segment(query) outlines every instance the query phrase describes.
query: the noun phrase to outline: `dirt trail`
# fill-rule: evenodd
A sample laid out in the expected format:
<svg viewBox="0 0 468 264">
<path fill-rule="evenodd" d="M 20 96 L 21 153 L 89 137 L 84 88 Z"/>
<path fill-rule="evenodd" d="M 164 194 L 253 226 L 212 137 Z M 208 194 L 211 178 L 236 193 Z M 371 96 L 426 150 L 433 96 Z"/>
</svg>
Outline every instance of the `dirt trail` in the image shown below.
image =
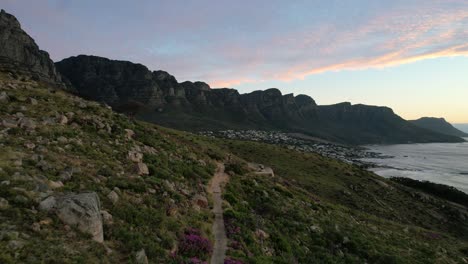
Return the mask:
<svg viewBox="0 0 468 264">
<path fill-rule="evenodd" d="M 225 259 L 227 247 L 227 238 L 224 223 L 223 217 L 222 200 L 222 188 L 224 184 L 228 181 L 229 176 L 225 173 L 225 169 L 224 164 L 218 162 L 216 172 L 209 185 L 208 192 L 212 194 L 213 200 L 213 212 L 215 215 L 215 220 L 212 228 L 215 240 L 212 257 L 210 264 L 223 264 Z"/>
</svg>

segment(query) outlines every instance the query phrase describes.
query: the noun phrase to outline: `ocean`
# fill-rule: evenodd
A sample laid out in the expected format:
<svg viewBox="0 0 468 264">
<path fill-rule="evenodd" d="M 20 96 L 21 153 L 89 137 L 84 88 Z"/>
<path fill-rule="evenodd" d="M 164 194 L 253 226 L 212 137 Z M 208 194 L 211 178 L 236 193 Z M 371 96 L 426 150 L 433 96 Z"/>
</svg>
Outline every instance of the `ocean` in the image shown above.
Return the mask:
<svg viewBox="0 0 468 264">
<path fill-rule="evenodd" d="M 384 145 L 369 145 L 365 147 L 373 152 L 379 153 L 386 156 L 392 156 L 388 158 L 367 158 L 361 160 L 375 164 L 376 168 L 370 169 L 377 174 L 384 177 L 406 177 L 418 180 L 425 180 L 433 182 L 452 186 L 468 194 L 468 142 L 463 143 L 440 143 L 418 144 Z"/>
</svg>

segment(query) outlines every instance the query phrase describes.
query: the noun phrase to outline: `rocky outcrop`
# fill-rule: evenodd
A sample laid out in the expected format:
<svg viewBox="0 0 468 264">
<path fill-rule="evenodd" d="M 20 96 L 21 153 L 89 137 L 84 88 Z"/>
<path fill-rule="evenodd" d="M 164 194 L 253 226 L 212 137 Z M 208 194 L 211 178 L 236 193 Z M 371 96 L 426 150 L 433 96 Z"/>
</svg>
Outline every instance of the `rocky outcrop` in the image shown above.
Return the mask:
<svg viewBox="0 0 468 264">
<path fill-rule="evenodd" d="M 144 120 L 179 129 L 195 131 L 200 130 L 244 129 L 277 130 L 300 132 L 334 141 L 356 144 L 371 143 L 397 143 L 420 142 L 455 142 L 463 140 L 456 137 L 444 135 L 422 129 L 402 119 L 389 108 L 345 103 L 327 106 L 318 106 L 312 98 L 306 95 L 282 94 L 280 90 L 275 88 L 243 94 L 233 89 L 211 89 L 207 83 L 187 81 L 180 83 L 169 73 L 162 71 L 150 71 L 145 66 L 125 61 L 116 61 L 94 56 L 79 55 L 56 63 L 57 69 L 69 79 L 80 95 L 90 99 L 105 102 L 116 109 Z"/>
<path fill-rule="evenodd" d="M 468 133 L 459 130 L 449 123 L 443 118 L 428 117 L 424 117 L 416 120 L 411 120 L 410 122 L 422 128 L 429 129 L 429 130 L 448 135 L 456 136 L 461 137 L 468 137 Z"/>
<path fill-rule="evenodd" d="M 90 234 L 95 241 L 100 242 L 104 242 L 102 220 L 100 204 L 100 200 L 97 194 L 93 192 L 87 193 L 71 194 L 60 196 L 51 196 L 42 201 L 39 205 L 39 209 L 44 211 L 53 212 L 57 215 L 60 220 L 66 224 L 77 228 L 84 233 Z"/>
<path fill-rule="evenodd" d="M 27 76 L 33 79 L 45 82 L 56 87 L 65 88 L 65 86 L 60 75 L 56 70 L 54 64 L 50 58 L 48 53 L 40 49 L 35 42 L 26 32 L 21 29 L 21 26 L 17 19 L 12 15 L 7 13 L 1 9 L 0 14 L 0 71 L 9 72 L 15 75 Z"/>
</svg>

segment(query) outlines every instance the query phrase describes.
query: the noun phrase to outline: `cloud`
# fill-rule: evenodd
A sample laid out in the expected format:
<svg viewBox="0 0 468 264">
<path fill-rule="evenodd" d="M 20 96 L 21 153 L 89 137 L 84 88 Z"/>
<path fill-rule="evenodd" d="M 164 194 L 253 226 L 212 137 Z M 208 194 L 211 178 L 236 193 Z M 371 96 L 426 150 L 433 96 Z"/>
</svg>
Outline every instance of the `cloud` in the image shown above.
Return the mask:
<svg viewBox="0 0 468 264">
<path fill-rule="evenodd" d="M 35 0 L 21 1 L 6 0 L 4 8 L 17 15 L 42 48 L 48 50 L 55 60 L 82 53 L 130 60 L 144 64 L 153 69 L 164 69 L 182 80 L 203 80 L 214 86 L 238 86 L 242 84 L 276 80 L 288 81 L 304 78 L 312 74 L 334 71 L 389 67 L 431 58 L 468 55 L 468 0 L 394 0 L 390 1 L 358 0 L 349 1 L 339 0 L 320 1 L 316 0 L 298 1 L 260 0 L 256 1 L 200 0 L 174 1 L 140 1 L 138 5 L 122 0 L 96 2 L 89 0 L 75 1 L 53 0 L 40 5 Z"/>
</svg>

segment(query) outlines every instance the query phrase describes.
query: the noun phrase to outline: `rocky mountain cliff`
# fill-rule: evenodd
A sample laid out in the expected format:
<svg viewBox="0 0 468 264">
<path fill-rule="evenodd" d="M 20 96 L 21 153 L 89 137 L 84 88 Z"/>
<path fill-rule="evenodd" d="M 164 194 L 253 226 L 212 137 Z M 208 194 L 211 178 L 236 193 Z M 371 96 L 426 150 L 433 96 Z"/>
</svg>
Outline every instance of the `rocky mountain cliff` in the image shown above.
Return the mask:
<svg viewBox="0 0 468 264">
<path fill-rule="evenodd" d="M 38 80 L 49 83 L 51 85 L 56 87 L 65 88 L 65 86 L 60 75 L 56 70 L 53 62 L 49 57 L 48 53 L 40 49 L 32 38 L 25 32 L 21 28 L 21 26 L 17 19 L 12 15 L 7 13 L 2 9 L 0 12 L 0 66 L 1 71 L 9 72 L 13 74 L 19 74 Z"/>
<path fill-rule="evenodd" d="M 468 133 L 466 133 L 456 128 L 445 120 L 444 118 L 425 117 L 415 120 L 411 120 L 410 122 L 420 127 L 433 131 L 444 134 L 449 135 L 460 137 L 468 137 Z"/>
<path fill-rule="evenodd" d="M 117 61 L 95 56 L 80 55 L 68 58 L 56 63 L 57 69 L 68 78 L 81 96 L 106 103 L 120 111 L 132 114 L 144 120 L 180 129 L 194 131 L 204 130 L 245 129 L 278 130 L 299 132 L 335 141 L 354 144 L 373 143 L 443 142 L 454 142 L 463 141 L 460 138 L 441 134 L 422 129 L 400 118 L 390 108 L 343 103 L 327 106 L 318 106 L 312 98 L 306 95 L 283 94 L 275 88 L 243 94 L 231 88 L 211 89 L 208 84 L 201 82 L 178 82 L 175 77 L 163 71 L 151 71 L 143 65 L 124 61 Z"/>
</svg>

